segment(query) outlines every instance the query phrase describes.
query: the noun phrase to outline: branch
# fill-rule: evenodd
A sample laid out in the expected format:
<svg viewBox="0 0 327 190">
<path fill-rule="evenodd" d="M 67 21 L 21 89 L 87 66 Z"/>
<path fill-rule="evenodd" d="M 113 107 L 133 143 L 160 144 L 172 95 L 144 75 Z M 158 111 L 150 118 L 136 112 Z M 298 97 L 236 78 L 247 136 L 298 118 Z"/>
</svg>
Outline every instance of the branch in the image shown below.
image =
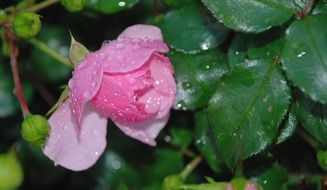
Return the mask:
<svg viewBox="0 0 327 190">
<path fill-rule="evenodd" d="M 10 57 L 10 62 L 14 83 L 14 87 L 13 92 L 14 94 L 17 98 L 22 112 L 24 117 L 31 114 L 30 113 L 30 112 L 23 93 L 21 85 L 19 76 L 19 72 L 17 62 L 19 51 L 18 47 L 16 45 L 16 39 L 15 35 L 11 32 L 11 27 L 9 22 L 8 22 L 4 24 L 5 34 L 6 39 L 9 45 Z"/>
</svg>

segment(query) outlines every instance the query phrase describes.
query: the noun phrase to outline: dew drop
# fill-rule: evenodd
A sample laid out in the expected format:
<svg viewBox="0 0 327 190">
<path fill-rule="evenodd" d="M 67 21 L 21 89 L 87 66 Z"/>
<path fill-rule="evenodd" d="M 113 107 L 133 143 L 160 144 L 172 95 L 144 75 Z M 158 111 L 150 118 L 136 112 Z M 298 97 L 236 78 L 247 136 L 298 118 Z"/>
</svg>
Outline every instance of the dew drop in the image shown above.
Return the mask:
<svg viewBox="0 0 327 190">
<path fill-rule="evenodd" d="M 96 85 L 95 81 L 94 83 L 93 81 L 91 84 L 92 87 L 95 87 Z"/>
<path fill-rule="evenodd" d="M 71 78 L 68 83 L 69 88 L 73 88 L 75 84 L 73 80 Z"/>
<path fill-rule="evenodd" d="M 179 101 L 176 106 L 178 108 L 176 109 L 182 110 L 186 110 L 186 108 L 187 110 L 186 105 L 184 101 Z"/>
<path fill-rule="evenodd" d="M 190 89 L 192 85 L 191 84 L 190 82 L 186 82 L 182 83 L 182 86 L 184 90 Z"/>
<path fill-rule="evenodd" d="M 87 97 L 88 99 L 91 95 L 90 91 L 86 91 L 85 93 L 84 91 L 83 97 L 87 99 Z"/>
<path fill-rule="evenodd" d="M 126 2 L 122 1 L 118 3 L 118 6 L 122 7 L 126 6 Z"/>
<path fill-rule="evenodd" d="M 210 45 L 210 44 L 206 42 L 202 42 L 200 45 L 201 49 L 204 50 L 208 50 Z"/>
<path fill-rule="evenodd" d="M 117 61 L 122 62 L 124 58 L 122 55 L 118 55 L 116 58 Z"/>
<path fill-rule="evenodd" d="M 117 43 L 119 44 L 115 44 L 117 45 L 115 46 L 117 50 L 119 50 L 124 48 L 124 45 L 121 43 Z"/>
<path fill-rule="evenodd" d="M 299 58 L 303 57 L 303 56 L 307 53 L 303 51 L 303 52 L 300 53 L 296 56 Z"/>
<path fill-rule="evenodd" d="M 130 78 L 129 81 L 130 84 L 134 84 L 136 82 L 134 78 Z"/>
<path fill-rule="evenodd" d="M 117 170 L 121 168 L 121 164 L 120 161 L 115 160 L 111 163 L 112 169 L 113 167 L 116 171 Z"/>
</svg>

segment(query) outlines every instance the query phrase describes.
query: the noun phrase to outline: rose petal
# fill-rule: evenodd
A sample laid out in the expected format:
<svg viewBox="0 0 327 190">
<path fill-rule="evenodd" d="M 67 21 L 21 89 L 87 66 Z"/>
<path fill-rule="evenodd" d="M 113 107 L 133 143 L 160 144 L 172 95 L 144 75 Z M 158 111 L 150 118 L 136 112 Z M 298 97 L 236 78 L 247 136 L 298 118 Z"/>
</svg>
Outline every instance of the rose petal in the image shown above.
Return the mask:
<svg viewBox="0 0 327 190">
<path fill-rule="evenodd" d="M 159 117 L 168 113 L 175 100 L 176 93 L 177 87 L 176 88 L 176 83 L 173 77 L 173 71 L 170 64 L 169 60 L 158 54 L 156 54 L 154 59 L 150 64 L 151 75 L 154 81 L 154 87 L 157 92 L 161 94 L 161 106 L 160 110 Z"/>
<path fill-rule="evenodd" d="M 152 89 L 148 91 L 145 94 L 139 98 L 139 102 L 143 103 L 145 106 L 145 111 L 148 113 L 157 113 L 159 111 L 161 103 L 161 97 L 156 90 Z"/>
<path fill-rule="evenodd" d="M 75 122 L 72 116 L 68 101 L 67 99 L 52 115 L 49 120 L 49 123 L 51 127 L 50 133 L 43 151 L 49 158 L 55 162 L 55 165 L 60 165 L 68 169 L 76 171 L 84 170 L 92 166 L 98 159 L 105 149 L 106 143 L 107 119 L 99 115 L 88 103 L 85 107 L 81 122 L 81 130 L 79 135 L 75 129 Z"/>
<path fill-rule="evenodd" d="M 158 27 L 152 25 L 148 25 L 136 24 L 138 25 L 134 25 L 127 28 L 119 35 L 119 37 L 136 38 L 144 39 L 146 38 L 154 40 L 158 40 L 163 41 L 163 37 L 161 31 Z"/>
<path fill-rule="evenodd" d="M 141 67 L 149 60 L 153 53 L 157 51 L 164 52 L 168 51 L 166 44 L 160 41 L 146 41 L 141 39 L 137 39 L 123 38 L 124 39 L 119 39 L 106 44 L 99 50 L 96 53 L 100 55 L 101 59 L 101 63 L 103 64 L 104 71 L 110 73 L 124 73 L 132 71 L 137 69 Z"/>
<path fill-rule="evenodd" d="M 108 117 L 112 119 L 124 120 L 129 121 L 140 121 L 148 118 L 152 115 L 144 111 L 145 107 L 142 103 L 139 103 L 133 98 L 134 94 L 133 89 L 135 84 L 129 84 L 128 80 L 122 76 L 117 76 L 109 75 L 105 74 L 102 81 L 101 86 L 97 94 L 91 101 L 92 105 L 94 105 L 96 109 Z M 131 79 L 138 80 L 133 78 L 133 74 L 131 74 Z M 138 88 L 141 86 L 137 86 L 134 88 Z"/>
<path fill-rule="evenodd" d="M 70 104 L 74 118 L 77 123 L 77 129 L 79 129 L 79 125 L 85 103 L 91 99 L 95 95 L 98 90 L 100 86 L 103 74 L 102 65 L 97 54 L 91 53 L 83 60 L 81 62 L 76 68 L 73 73 L 73 77 L 70 80 L 68 84 L 69 86 L 69 90 Z"/>
<path fill-rule="evenodd" d="M 167 123 L 169 118 L 169 114 L 168 114 L 164 116 L 165 117 L 149 119 L 144 121 L 138 122 L 127 122 L 116 120 L 112 120 L 125 134 L 146 144 L 148 144 L 154 146 L 156 145 L 155 139 L 159 133 L 166 124 Z"/>
</svg>

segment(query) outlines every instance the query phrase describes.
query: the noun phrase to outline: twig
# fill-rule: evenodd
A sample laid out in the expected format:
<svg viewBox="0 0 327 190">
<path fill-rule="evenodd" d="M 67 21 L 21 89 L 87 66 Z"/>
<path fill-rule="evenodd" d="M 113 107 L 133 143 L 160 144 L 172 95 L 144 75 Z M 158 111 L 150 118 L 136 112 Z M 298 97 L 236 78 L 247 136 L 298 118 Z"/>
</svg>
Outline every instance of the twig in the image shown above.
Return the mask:
<svg viewBox="0 0 327 190">
<path fill-rule="evenodd" d="M 73 68 L 73 66 L 69 59 L 60 54 L 53 49 L 48 46 L 43 42 L 35 38 L 31 39 L 27 41 L 29 42 L 36 47 L 45 53 L 46 53 L 50 56 L 67 66 L 71 68 Z"/>
<path fill-rule="evenodd" d="M 17 59 L 19 52 L 19 50 L 17 46 L 16 45 L 16 39 L 15 35 L 11 32 L 11 27 L 9 22 L 8 22 L 4 24 L 5 32 L 5 36 L 7 41 L 8 41 L 10 53 L 10 61 L 11 67 L 14 83 L 14 87 L 13 92 L 16 97 L 17 97 L 20 107 L 24 117 L 31 114 L 30 113 L 30 112 L 27 104 L 22 90 L 19 76 L 19 72 L 17 63 Z"/>
<path fill-rule="evenodd" d="M 47 7 L 60 1 L 61 0 L 46 0 L 42 2 L 30 7 L 25 10 L 27 11 L 36 12 L 41 10 L 42 9 Z"/>
<path fill-rule="evenodd" d="M 198 156 L 195 158 L 188 164 L 186 166 L 180 174 L 180 175 L 184 181 L 190 173 L 195 169 L 202 160 L 202 157 L 200 156 Z"/>
</svg>

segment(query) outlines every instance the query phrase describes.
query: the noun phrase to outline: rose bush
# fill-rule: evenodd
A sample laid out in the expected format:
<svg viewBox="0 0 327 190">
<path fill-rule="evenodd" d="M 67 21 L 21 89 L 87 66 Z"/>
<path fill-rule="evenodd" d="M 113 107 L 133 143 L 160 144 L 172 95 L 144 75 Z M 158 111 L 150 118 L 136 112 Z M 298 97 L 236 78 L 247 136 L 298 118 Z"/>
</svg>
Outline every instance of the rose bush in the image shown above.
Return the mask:
<svg viewBox="0 0 327 190">
<path fill-rule="evenodd" d="M 49 120 L 51 128 L 46 144 L 43 150 L 46 155 L 57 164 L 69 169 L 77 171 L 87 169 L 95 163 L 106 147 L 106 136 L 107 116 L 127 135 L 149 145 L 155 145 L 155 138 L 168 121 L 170 110 L 174 102 L 176 91 L 176 84 L 173 77 L 173 69 L 168 58 L 161 54 L 169 51 L 167 45 L 163 42 L 163 38 L 159 28 L 147 25 L 135 25 L 128 28 L 119 35 L 118 39 L 104 44 L 100 50 L 89 54 L 76 66 L 72 77 L 69 81 L 69 97 L 52 115 Z"/>
</svg>

